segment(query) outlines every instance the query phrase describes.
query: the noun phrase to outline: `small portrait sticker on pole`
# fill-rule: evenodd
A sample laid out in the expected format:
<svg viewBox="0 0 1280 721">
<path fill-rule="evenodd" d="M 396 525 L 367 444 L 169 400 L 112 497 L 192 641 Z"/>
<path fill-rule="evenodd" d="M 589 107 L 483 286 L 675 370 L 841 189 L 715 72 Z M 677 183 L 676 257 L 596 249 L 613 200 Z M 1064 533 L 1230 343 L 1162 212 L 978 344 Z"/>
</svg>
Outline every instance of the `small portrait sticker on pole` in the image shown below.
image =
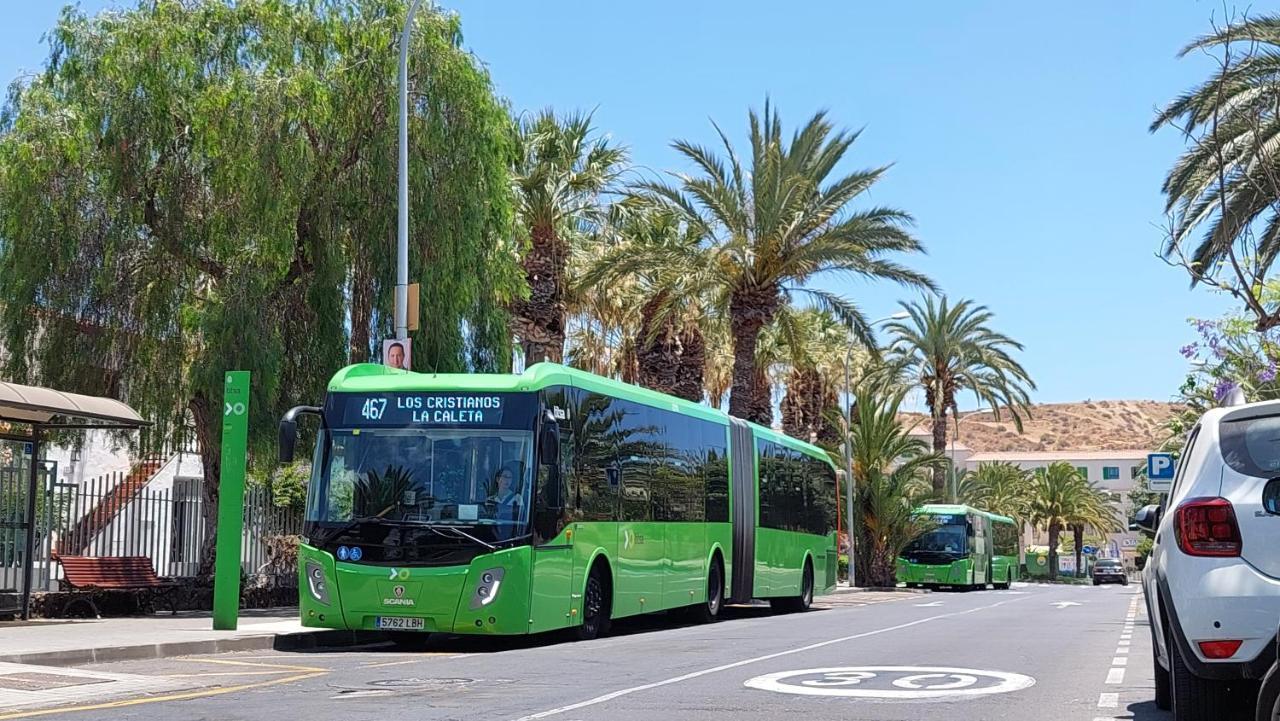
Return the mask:
<svg viewBox="0 0 1280 721">
<path fill-rule="evenodd" d="M 411 339 L 387 339 L 383 341 L 382 356 L 384 365 L 407 371 L 411 369 Z"/>
</svg>

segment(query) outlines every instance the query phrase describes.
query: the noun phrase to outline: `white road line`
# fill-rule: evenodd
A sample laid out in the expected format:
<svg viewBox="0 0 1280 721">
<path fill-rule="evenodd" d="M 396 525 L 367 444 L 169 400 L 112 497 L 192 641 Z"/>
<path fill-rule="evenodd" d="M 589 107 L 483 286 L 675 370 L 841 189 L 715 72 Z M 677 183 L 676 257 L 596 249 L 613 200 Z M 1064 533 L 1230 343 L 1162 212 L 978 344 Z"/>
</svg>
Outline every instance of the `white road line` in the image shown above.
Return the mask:
<svg viewBox="0 0 1280 721">
<path fill-rule="evenodd" d="M 1129 647 L 1118 647 L 1115 652 L 1116 655 L 1121 655 L 1128 654 L 1130 650 Z"/>
<path fill-rule="evenodd" d="M 1114 685 L 1123 683 L 1125 673 L 1125 669 L 1122 667 L 1113 667 L 1109 669 L 1105 682 L 1107 685 Z"/>
<path fill-rule="evenodd" d="M 1097 704 L 1099 708 L 1116 708 L 1118 705 L 1118 701 L 1119 693 L 1110 692 L 1105 692 L 1100 694 L 1099 700 Z"/>
<path fill-rule="evenodd" d="M 1127 665 L 1128 660 L 1128 656 L 1120 656 L 1113 658 L 1112 665 L 1115 666 L 1123 666 Z"/>
<path fill-rule="evenodd" d="M 868 637 L 912 627 L 939 620 L 961 616 L 1023 600 L 1025 597 L 1016 597 L 985 606 L 981 606 L 963 611 L 945 613 L 901 624 L 819 642 L 799 647 L 700 670 L 655 682 L 618 690 L 576 703 L 543 711 L 518 718 L 514 721 L 532 721 L 607 702 L 623 696 L 685 681 L 718 672 L 780 657 L 790 655 L 849 641 Z"/>
</svg>

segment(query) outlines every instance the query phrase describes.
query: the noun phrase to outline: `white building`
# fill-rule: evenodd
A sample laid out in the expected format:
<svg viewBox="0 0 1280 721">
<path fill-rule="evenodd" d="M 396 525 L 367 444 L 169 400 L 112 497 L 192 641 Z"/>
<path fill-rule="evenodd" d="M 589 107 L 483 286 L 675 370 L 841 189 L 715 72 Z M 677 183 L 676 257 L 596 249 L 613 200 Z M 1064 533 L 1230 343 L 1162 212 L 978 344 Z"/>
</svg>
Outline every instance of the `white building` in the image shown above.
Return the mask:
<svg viewBox="0 0 1280 721">
<path fill-rule="evenodd" d="M 1007 462 L 1028 470 L 1042 469 L 1055 462 L 1064 461 L 1077 468 L 1085 478 L 1109 494 L 1124 531 L 1107 534 L 1107 547 L 1100 549 L 1100 555 L 1133 559 L 1138 541 L 1138 534 L 1127 530 L 1128 520 L 1136 509 L 1130 507 L 1128 497 L 1137 477 L 1144 468 L 1149 451 L 1140 449 L 1100 451 L 1084 450 L 973 452 L 966 449 L 962 454 L 958 445 L 955 460 L 958 467 L 973 471 L 983 462 Z M 1044 533 L 1035 536 L 1036 543 L 1045 544 L 1049 541 Z"/>
</svg>

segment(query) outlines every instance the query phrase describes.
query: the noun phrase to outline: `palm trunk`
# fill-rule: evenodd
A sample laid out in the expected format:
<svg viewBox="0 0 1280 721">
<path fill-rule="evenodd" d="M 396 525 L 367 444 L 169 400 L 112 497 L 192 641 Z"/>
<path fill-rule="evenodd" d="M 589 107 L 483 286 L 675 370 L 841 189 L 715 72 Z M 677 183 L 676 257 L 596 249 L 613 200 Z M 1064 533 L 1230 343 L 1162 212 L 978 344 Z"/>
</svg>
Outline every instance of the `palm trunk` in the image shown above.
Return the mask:
<svg viewBox="0 0 1280 721">
<path fill-rule="evenodd" d="M 701 330 L 695 322 L 689 322 L 679 336 L 681 347 L 680 359 L 676 374 L 676 384 L 674 395 L 696 402 L 702 401 L 704 396 L 704 385 L 706 354 L 705 341 Z"/>
<path fill-rule="evenodd" d="M 932 420 L 932 445 L 935 453 L 945 454 L 947 447 L 947 433 L 948 427 L 946 410 L 943 406 L 940 416 L 935 414 Z M 949 473 L 954 473 L 954 459 L 950 459 L 951 463 L 945 468 L 940 466 L 933 469 L 933 488 L 935 496 L 941 498 L 948 492 L 947 485 L 947 477 Z"/>
<path fill-rule="evenodd" d="M 1049 551 L 1048 556 L 1049 570 L 1049 580 L 1057 580 L 1058 574 L 1058 546 L 1061 527 L 1057 521 L 1053 521 L 1048 525 L 1049 539 Z"/>
<path fill-rule="evenodd" d="M 526 367 L 540 361 L 563 362 L 567 305 L 564 295 L 564 279 L 566 260 L 560 241 L 551 227 L 535 226 L 531 231 L 531 245 L 522 262 L 529 288 L 529 298 L 515 301 L 511 307 L 513 329 L 520 338 L 525 357 Z"/>
<path fill-rule="evenodd" d="M 748 288 L 735 291 L 730 300 L 730 327 L 734 345 L 733 353 L 734 359 L 730 400 L 730 414 L 765 425 L 771 424 L 771 410 L 768 403 L 762 411 L 759 401 L 760 391 L 758 384 L 759 371 L 755 357 L 760 331 L 775 317 L 780 301 L 778 288 Z"/>
<path fill-rule="evenodd" d="M 640 384 L 658 391 L 696 402 L 702 400 L 702 383 L 704 352 L 700 330 L 693 324 L 680 331 L 671 315 L 661 322 L 655 319 L 658 312 L 670 296 L 663 290 L 649 300 L 641 309 L 641 323 L 636 337 L 637 357 Z"/>
<path fill-rule="evenodd" d="M 816 369 L 793 369 L 789 375 L 786 385 L 786 394 L 783 398 L 780 407 L 784 432 L 793 437 L 812 442 L 818 440 L 837 440 L 838 434 L 825 422 L 824 412 L 834 405 L 834 398 L 825 393 L 821 376 Z"/>
</svg>

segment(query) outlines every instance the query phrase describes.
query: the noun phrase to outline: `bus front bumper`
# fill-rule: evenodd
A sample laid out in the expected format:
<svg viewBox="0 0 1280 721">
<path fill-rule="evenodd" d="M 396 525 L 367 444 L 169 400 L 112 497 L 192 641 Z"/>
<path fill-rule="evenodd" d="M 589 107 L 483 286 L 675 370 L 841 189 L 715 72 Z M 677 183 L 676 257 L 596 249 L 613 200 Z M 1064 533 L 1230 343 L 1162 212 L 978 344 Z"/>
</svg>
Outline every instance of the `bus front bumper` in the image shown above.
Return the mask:
<svg viewBox="0 0 1280 721">
<path fill-rule="evenodd" d="M 529 632 L 529 587 L 531 551 L 528 545 L 476 556 L 468 565 L 432 567 L 394 567 L 337 561 L 332 554 L 304 544 L 299 546 L 299 606 L 302 625 L 310 627 L 358 630 L 380 630 L 487 634 L 520 634 Z"/>
<path fill-rule="evenodd" d="M 970 583 L 970 564 L 964 560 L 955 561 L 948 564 L 916 564 L 899 560 L 898 565 L 898 581 L 913 584 L 938 585 L 965 585 Z"/>
</svg>

